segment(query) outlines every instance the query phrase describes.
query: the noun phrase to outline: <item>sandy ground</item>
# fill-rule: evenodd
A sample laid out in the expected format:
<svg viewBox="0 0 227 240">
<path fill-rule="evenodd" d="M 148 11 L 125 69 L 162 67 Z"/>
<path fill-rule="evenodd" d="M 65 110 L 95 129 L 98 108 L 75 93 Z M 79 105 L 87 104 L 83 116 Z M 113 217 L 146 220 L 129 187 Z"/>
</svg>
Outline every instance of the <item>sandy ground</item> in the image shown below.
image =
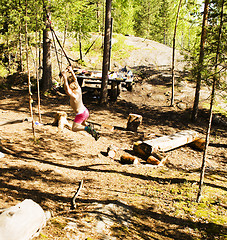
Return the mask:
<svg viewBox="0 0 227 240">
<path fill-rule="evenodd" d="M 41 124 L 35 125 L 35 141 L 33 135 L 29 112 L 28 97 L 26 86 L 15 86 L 10 90 L 2 90 L 0 101 L 0 131 L 1 145 L 0 152 L 5 155 L 1 157 L 0 166 L 1 175 L 0 184 L 0 200 L 2 208 L 7 208 L 27 198 L 32 199 L 41 205 L 43 209 L 52 213 L 52 217 L 37 239 L 79 239 L 190 239 L 213 239 L 204 237 L 204 231 L 208 234 L 209 224 L 196 217 L 191 218 L 185 213 L 177 212 L 175 205 L 177 199 L 168 192 L 173 192 L 176 186 L 189 186 L 195 198 L 201 163 L 203 153 L 186 145 L 168 152 L 165 164 L 158 167 L 147 163 L 144 159 L 137 157 L 140 163 L 136 165 L 124 165 L 120 163 L 120 156 L 124 153 L 135 155 L 132 150 L 135 141 L 151 139 L 189 129 L 196 130 L 201 138 L 205 138 L 208 115 L 206 111 L 201 111 L 197 124 L 190 123 L 190 110 L 194 90 L 192 85 L 188 83 L 179 83 L 176 92 L 176 107 L 169 107 L 170 99 L 170 82 L 168 69 L 160 68 L 160 65 L 168 65 L 170 60 L 165 57 L 171 53 L 170 49 L 163 46 L 162 53 L 158 43 L 150 46 L 151 42 L 144 41 L 139 44 L 137 38 L 130 39 L 140 48 L 145 43 L 144 54 L 148 56 L 142 61 L 133 52 L 134 57 L 128 65 L 133 69 L 140 70 L 141 75 L 135 75 L 135 83 L 132 93 L 123 89 L 117 101 L 104 106 L 98 106 L 97 96 L 90 92 L 84 92 L 83 99 L 90 112 L 89 120 L 97 123 L 113 125 L 114 131 L 96 126 L 102 137 L 97 141 L 85 132 L 75 133 L 67 129 L 59 132 L 57 127 L 51 125 L 56 111 L 65 111 L 68 115 L 68 119 L 71 124 L 74 116 L 69 106 L 68 97 L 64 94 L 52 93 L 48 96 L 41 96 L 41 107 L 42 119 Z M 221 190 L 226 192 L 226 179 L 227 143 L 226 124 L 213 124 L 211 139 L 207 161 L 206 184 L 213 189 L 213 195 L 217 194 Z M 130 113 L 141 114 L 144 119 L 137 132 L 126 131 L 127 119 Z M 83 186 L 76 200 L 76 210 L 71 210 L 70 202 L 79 185 L 83 179 Z M 119 150 L 114 158 L 107 157 L 107 149 L 111 144 Z M 34 111 L 35 121 L 38 121 L 37 99 L 34 93 Z M 226 208 L 219 208 L 219 215 L 226 215 Z M 215 233 L 214 239 L 223 239 L 219 234 Z M 217 225 L 224 235 L 224 226 Z M 154 52 L 152 61 L 149 53 Z M 206 100 L 206 94 L 201 96 Z"/>
</svg>

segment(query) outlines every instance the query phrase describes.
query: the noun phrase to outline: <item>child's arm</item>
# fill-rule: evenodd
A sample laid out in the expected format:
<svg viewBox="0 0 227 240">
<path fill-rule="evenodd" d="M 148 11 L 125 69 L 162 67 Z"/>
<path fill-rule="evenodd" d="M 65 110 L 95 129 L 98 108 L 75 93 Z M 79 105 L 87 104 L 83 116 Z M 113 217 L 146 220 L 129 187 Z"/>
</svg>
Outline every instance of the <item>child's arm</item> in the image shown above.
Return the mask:
<svg viewBox="0 0 227 240">
<path fill-rule="evenodd" d="M 77 78 L 74 71 L 73 72 L 72 66 L 68 66 L 67 68 L 72 75 L 72 76 L 78 87 L 80 87 L 78 82 L 77 79 Z"/>
<path fill-rule="evenodd" d="M 64 82 L 64 88 L 67 94 L 71 96 L 72 94 L 73 96 L 73 93 L 70 87 L 69 86 L 67 78 L 67 75 L 65 71 L 62 71 L 62 74 Z"/>
</svg>

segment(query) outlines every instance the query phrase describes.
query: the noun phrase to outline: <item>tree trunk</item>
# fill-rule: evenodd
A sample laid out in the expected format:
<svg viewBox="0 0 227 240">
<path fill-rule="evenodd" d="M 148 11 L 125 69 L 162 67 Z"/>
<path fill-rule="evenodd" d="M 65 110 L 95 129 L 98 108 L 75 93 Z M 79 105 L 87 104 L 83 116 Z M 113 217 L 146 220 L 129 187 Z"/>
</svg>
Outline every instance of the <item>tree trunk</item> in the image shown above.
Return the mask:
<svg viewBox="0 0 227 240">
<path fill-rule="evenodd" d="M 220 22 L 219 33 L 217 43 L 217 49 L 215 63 L 215 73 L 213 79 L 212 89 L 210 106 L 209 117 L 209 121 L 207 129 L 206 140 L 204 153 L 202 163 L 201 171 L 200 176 L 199 189 L 197 197 L 197 202 L 201 201 L 200 200 L 202 189 L 205 172 L 206 162 L 206 158 L 208 149 L 210 132 L 211 129 L 212 119 L 213 104 L 215 99 L 215 91 L 217 79 L 218 69 L 217 70 L 218 61 L 220 53 L 220 47 L 222 31 L 223 21 L 224 2 L 224 0 L 222 0 L 221 4 L 222 2 L 221 8 L 222 6 L 220 17 Z"/>
<path fill-rule="evenodd" d="M 23 70 L 22 54 L 22 48 L 21 33 L 21 24 L 19 27 L 19 41 L 18 39 L 19 43 L 19 58 L 18 71 L 22 72 Z"/>
<path fill-rule="evenodd" d="M 79 47 L 80 57 L 81 63 L 83 59 L 82 50 L 81 36 L 81 32 L 80 30 L 79 37 Z"/>
<path fill-rule="evenodd" d="M 33 102 L 32 98 L 31 85 L 30 76 L 29 61 L 28 48 L 28 44 L 27 27 L 27 0 L 26 1 L 26 7 L 25 12 L 26 10 L 25 16 L 26 14 L 25 27 L 25 37 L 26 53 L 26 60 L 27 66 L 28 82 L 29 99 L 29 103 L 30 115 L 32 119 L 32 128 L 34 139 L 36 138 L 35 134 L 34 123 L 33 115 L 32 102 Z"/>
<path fill-rule="evenodd" d="M 104 45 L 103 61 L 102 70 L 102 80 L 101 89 L 100 100 L 100 104 L 107 104 L 108 100 L 108 88 L 107 90 L 108 84 L 108 71 L 110 59 L 110 45 L 111 27 L 111 6 L 112 0 L 106 0 L 106 13 L 105 26 Z"/>
<path fill-rule="evenodd" d="M 45 91 L 50 90 L 52 86 L 52 74 L 51 55 L 51 37 L 50 28 L 50 24 L 47 20 L 46 13 L 44 10 L 44 21 L 46 25 L 46 27 L 43 31 L 43 73 L 41 85 L 42 90 Z M 45 9 L 45 6 L 44 7 Z"/>
<path fill-rule="evenodd" d="M 111 66 L 111 56 L 112 42 L 112 38 L 113 24 L 113 19 L 111 16 L 111 21 L 110 26 L 111 24 L 110 31 L 110 40 L 109 55 L 109 65 L 108 69 L 110 72 Z"/>
<path fill-rule="evenodd" d="M 198 66 L 197 73 L 197 81 L 195 95 L 194 103 L 193 108 L 192 114 L 191 118 L 193 122 L 197 120 L 198 112 L 199 99 L 200 95 L 201 81 L 201 72 L 203 68 L 204 53 L 204 49 L 206 37 L 206 30 L 208 13 L 209 5 L 209 0 L 205 0 L 204 10 L 203 19 L 202 29 L 200 47 L 200 53 Z"/>
<path fill-rule="evenodd" d="M 35 61 L 36 69 L 36 75 L 37 91 L 38 107 L 39 122 L 41 123 L 41 119 L 40 104 L 40 94 L 39 77 L 39 56 L 38 51 L 39 47 L 38 40 L 38 11 L 39 13 L 38 8 L 38 3 L 36 6 L 36 30 L 35 34 L 36 44 L 36 57 Z"/>
<path fill-rule="evenodd" d="M 182 1 L 183 0 L 179 0 L 179 3 L 177 13 L 175 27 L 174 32 L 173 43 L 173 47 L 172 62 L 172 91 L 171 102 L 171 106 L 174 106 L 174 94 L 175 78 L 174 72 L 175 62 L 175 42 L 176 38 L 177 26 L 179 15 L 181 5 Z"/>
</svg>

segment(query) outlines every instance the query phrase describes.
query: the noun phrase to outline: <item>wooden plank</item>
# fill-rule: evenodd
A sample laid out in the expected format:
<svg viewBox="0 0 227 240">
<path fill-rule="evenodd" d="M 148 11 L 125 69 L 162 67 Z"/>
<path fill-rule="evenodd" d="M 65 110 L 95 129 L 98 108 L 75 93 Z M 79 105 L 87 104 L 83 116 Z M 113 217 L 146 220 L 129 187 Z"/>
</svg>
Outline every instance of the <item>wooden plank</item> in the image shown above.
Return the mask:
<svg viewBox="0 0 227 240">
<path fill-rule="evenodd" d="M 102 82 L 102 78 L 100 77 L 94 77 L 82 76 L 78 75 L 75 77 L 82 79 L 89 80 L 93 80 L 100 81 L 100 83 Z M 108 81 L 113 82 L 123 82 L 127 80 L 126 76 L 125 78 L 108 78 Z"/>
<path fill-rule="evenodd" d="M 174 134 L 165 136 L 145 141 L 144 141 L 136 146 L 136 150 L 141 152 L 142 154 L 146 156 L 150 156 L 153 152 L 165 152 L 179 147 L 192 142 L 198 137 L 198 132 L 197 132 L 193 130 L 185 130 Z"/>
</svg>

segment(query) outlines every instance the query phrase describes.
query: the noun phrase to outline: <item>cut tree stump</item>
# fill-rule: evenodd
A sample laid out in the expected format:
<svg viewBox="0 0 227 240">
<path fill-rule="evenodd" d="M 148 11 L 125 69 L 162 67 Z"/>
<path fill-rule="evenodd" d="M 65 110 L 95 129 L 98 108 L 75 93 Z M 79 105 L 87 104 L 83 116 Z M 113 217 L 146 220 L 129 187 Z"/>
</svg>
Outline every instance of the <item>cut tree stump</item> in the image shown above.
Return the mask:
<svg viewBox="0 0 227 240">
<path fill-rule="evenodd" d="M 139 126 L 142 122 L 142 116 L 137 114 L 129 114 L 127 125 L 127 130 L 137 132 L 137 130 Z"/>
<path fill-rule="evenodd" d="M 36 203 L 32 199 L 27 199 L 22 202 L 18 204 L 3 211 L 0 215 L 0 240 L 29 240 L 39 235 L 40 230 L 46 225 L 46 221 L 47 219 L 45 214 L 42 208 Z"/>
<path fill-rule="evenodd" d="M 72 127 L 69 123 L 67 119 L 67 113 L 62 111 L 58 111 L 57 113 L 56 111 L 54 122 L 51 124 L 54 126 L 58 126 L 59 131 L 60 130 L 64 130 L 63 129 L 65 126 L 69 128 L 70 130 Z"/>
<path fill-rule="evenodd" d="M 161 137 L 160 137 L 150 140 L 138 142 L 136 144 L 135 143 L 133 148 L 135 152 L 144 156 L 145 157 L 149 157 L 152 153 L 157 152 L 166 152 L 192 142 L 198 138 L 198 132 L 197 132 L 193 130 L 186 130 L 184 131 L 178 132 L 178 133 Z"/>
<path fill-rule="evenodd" d="M 116 155 L 117 149 L 118 148 L 112 145 L 111 145 L 109 146 L 108 146 L 107 150 L 107 154 L 110 158 L 114 158 Z"/>
</svg>

